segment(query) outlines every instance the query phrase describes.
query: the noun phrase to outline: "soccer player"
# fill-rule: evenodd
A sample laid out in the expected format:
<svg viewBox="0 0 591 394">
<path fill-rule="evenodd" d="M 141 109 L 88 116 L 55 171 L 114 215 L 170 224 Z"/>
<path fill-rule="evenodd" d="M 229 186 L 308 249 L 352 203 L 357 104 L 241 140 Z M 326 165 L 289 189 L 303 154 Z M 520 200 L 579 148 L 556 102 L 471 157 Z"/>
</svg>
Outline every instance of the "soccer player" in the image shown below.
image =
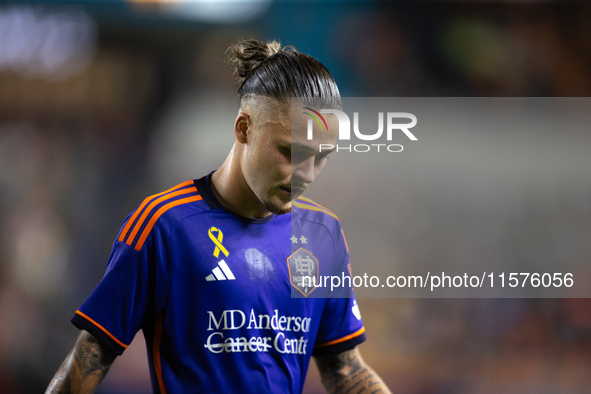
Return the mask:
<svg viewBox="0 0 591 394">
<path fill-rule="evenodd" d="M 104 278 L 71 319 L 82 331 L 76 343 L 48 387 L 47 393 L 93 393 L 117 356 L 125 350 L 138 330 L 144 330 L 154 393 L 301 393 L 311 356 L 315 359 L 327 392 L 389 393 L 381 379 L 364 363 L 356 346 L 365 340 L 365 331 L 350 283 L 337 296 L 309 281 L 334 272 L 349 275 L 349 251 L 338 218 L 329 210 L 300 195 L 325 165 L 327 152 L 319 152 L 318 143 L 334 144 L 338 130 L 336 119 L 326 118 L 325 127 L 315 128 L 313 141 L 306 138 L 307 115 L 319 109 L 292 110 L 291 97 L 321 99 L 324 105 L 340 106 L 339 90 L 327 69 L 317 60 L 274 42 L 266 43 L 252 39 L 239 41 L 227 51 L 240 80 L 240 110 L 234 124 L 235 144 L 219 170 L 145 199 L 125 220 L 111 252 Z"/>
</svg>

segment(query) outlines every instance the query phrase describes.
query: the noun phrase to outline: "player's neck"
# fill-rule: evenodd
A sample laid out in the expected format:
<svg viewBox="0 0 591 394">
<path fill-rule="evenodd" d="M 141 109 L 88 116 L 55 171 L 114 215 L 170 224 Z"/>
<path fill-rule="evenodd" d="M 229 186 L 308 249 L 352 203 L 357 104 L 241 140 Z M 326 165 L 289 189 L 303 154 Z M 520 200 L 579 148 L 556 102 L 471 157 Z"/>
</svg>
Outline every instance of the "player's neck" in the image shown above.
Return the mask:
<svg viewBox="0 0 591 394">
<path fill-rule="evenodd" d="M 227 209 L 239 215 L 247 218 L 256 219 L 267 217 L 272 214 L 260 202 L 256 196 L 248 186 L 242 174 L 239 163 L 235 156 L 234 147 L 220 168 L 212 174 L 211 183 L 212 190 L 215 196 L 222 205 Z"/>
</svg>

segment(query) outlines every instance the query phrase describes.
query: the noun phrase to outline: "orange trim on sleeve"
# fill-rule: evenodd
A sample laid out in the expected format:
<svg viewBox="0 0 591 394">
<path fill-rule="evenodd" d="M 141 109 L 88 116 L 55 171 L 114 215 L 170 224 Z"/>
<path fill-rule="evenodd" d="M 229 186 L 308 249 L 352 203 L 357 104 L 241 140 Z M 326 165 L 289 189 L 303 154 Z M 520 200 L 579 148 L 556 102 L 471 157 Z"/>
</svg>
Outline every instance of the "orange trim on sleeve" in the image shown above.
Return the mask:
<svg viewBox="0 0 591 394">
<path fill-rule="evenodd" d="M 156 197 L 160 196 L 175 190 L 181 188 L 194 184 L 194 182 L 190 180 L 173 187 L 163 192 L 147 197 L 138 208 L 126 224 L 119 237 L 117 241 L 123 242 L 129 230 L 137 217 L 148 203 L 152 199 Z"/>
<path fill-rule="evenodd" d="M 162 332 L 162 313 L 160 312 L 156 317 L 155 324 L 153 344 L 153 357 L 154 367 L 157 379 L 161 394 L 166 394 L 166 389 L 164 384 L 162 375 L 161 358 L 160 352 Z"/>
<path fill-rule="evenodd" d="M 124 348 L 128 348 L 128 345 L 125 344 L 120 341 L 101 325 L 88 316 L 82 312 L 78 310 L 77 309 L 76 314 L 77 314 L 84 318 L 93 324 L 101 330 L 106 334 L 118 344 Z"/>
<path fill-rule="evenodd" d="M 339 219 L 335 214 L 328 210 L 316 206 L 304 204 L 295 200 L 291 203 L 295 206 L 299 208 L 309 210 L 321 212 L 325 213 L 334 218 L 338 221 Z"/>
<path fill-rule="evenodd" d="M 362 327 L 362 328 L 355 332 L 342 338 L 331 341 L 323 344 L 313 346 L 316 348 L 328 346 L 340 343 L 356 337 L 364 333 L 365 331 L 365 327 Z"/>
<path fill-rule="evenodd" d="M 139 251 L 143 245 L 158 218 L 168 210 L 176 206 L 187 203 L 202 200 L 202 195 L 197 195 L 195 196 L 189 197 L 171 202 L 161 207 L 152 217 L 142 233 L 135 247 L 136 250 Z"/>
</svg>

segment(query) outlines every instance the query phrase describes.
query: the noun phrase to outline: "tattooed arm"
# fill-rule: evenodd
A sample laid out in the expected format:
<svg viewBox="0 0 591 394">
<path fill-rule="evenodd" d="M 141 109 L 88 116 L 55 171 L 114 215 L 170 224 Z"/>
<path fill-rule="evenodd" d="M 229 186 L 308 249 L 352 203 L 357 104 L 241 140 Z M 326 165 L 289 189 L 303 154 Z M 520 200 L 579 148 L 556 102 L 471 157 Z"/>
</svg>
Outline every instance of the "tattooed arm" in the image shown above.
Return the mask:
<svg viewBox="0 0 591 394">
<path fill-rule="evenodd" d="M 50 383 L 45 394 L 89 394 L 94 393 L 96 388 L 100 382 L 105 376 L 114 360 L 117 355 L 99 340 L 85 330 L 82 330 L 74 347 L 62 364 Z"/>
<path fill-rule="evenodd" d="M 322 383 L 329 394 L 345 393 L 349 394 L 367 394 L 374 393 L 387 394 L 391 393 L 379 376 L 363 361 L 357 348 L 353 348 L 344 352 L 332 355 L 319 356 L 315 358 L 321 377 Z"/>
</svg>

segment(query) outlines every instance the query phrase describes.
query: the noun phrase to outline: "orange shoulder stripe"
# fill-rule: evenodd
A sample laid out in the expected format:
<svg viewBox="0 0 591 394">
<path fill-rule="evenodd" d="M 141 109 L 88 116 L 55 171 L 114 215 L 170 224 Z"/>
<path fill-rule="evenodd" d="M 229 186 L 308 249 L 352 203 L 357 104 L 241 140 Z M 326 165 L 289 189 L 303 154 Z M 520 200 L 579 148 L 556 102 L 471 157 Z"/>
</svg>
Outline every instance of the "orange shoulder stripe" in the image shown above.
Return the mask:
<svg viewBox="0 0 591 394">
<path fill-rule="evenodd" d="M 127 233 L 137 217 L 148 203 L 152 199 L 170 192 L 183 187 L 190 186 L 194 182 L 190 180 L 175 186 L 163 192 L 147 197 L 137 209 L 133 215 L 126 224 L 119 237 L 117 241 L 123 242 L 127 234 Z"/>
<path fill-rule="evenodd" d="M 303 196 L 301 196 L 297 197 L 303 201 L 307 202 L 325 210 L 328 212 L 333 213 L 332 211 L 325 207 L 308 198 Z"/>
<path fill-rule="evenodd" d="M 140 237 L 135 247 L 136 250 L 139 251 L 143 245 L 146 239 L 159 217 L 163 214 L 168 210 L 176 206 L 183 204 L 197 201 L 202 200 L 202 196 L 200 195 L 193 196 L 173 201 L 161 207 L 152 217 L 145 228 Z"/>
<path fill-rule="evenodd" d="M 197 192 L 196 187 L 192 187 L 178 190 L 160 197 L 151 202 L 149 206 L 145 210 L 137 222 L 127 240 L 126 243 L 131 246 L 138 232 L 142 226 L 146 219 L 154 208 L 156 206 L 164 201 L 180 195 L 190 193 Z"/>
<path fill-rule="evenodd" d="M 299 208 L 309 210 L 321 212 L 325 213 L 334 218 L 340 221 L 340 220 L 335 214 L 330 211 L 326 209 L 321 208 L 317 206 L 313 205 L 304 204 L 295 200 L 291 203 L 295 206 Z"/>
<path fill-rule="evenodd" d="M 127 348 L 128 346 L 119 340 L 106 329 L 101 325 L 88 316 L 82 312 L 78 310 L 77 309 L 76 314 L 77 314 L 84 318 L 93 324 L 101 330 L 117 343 L 119 345 L 124 348 Z"/>
<path fill-rule="evenodd" d="M 332 345 L 340 343 L 356 337 L 364 333 L 365 331 L 365 327 L 362 327 L 362 328 L 355 332 L 342 338 L 331 341 L 323 344 L 313 346 L 315 347 L 313 348 L 323 347 Z"/>
</svg>

